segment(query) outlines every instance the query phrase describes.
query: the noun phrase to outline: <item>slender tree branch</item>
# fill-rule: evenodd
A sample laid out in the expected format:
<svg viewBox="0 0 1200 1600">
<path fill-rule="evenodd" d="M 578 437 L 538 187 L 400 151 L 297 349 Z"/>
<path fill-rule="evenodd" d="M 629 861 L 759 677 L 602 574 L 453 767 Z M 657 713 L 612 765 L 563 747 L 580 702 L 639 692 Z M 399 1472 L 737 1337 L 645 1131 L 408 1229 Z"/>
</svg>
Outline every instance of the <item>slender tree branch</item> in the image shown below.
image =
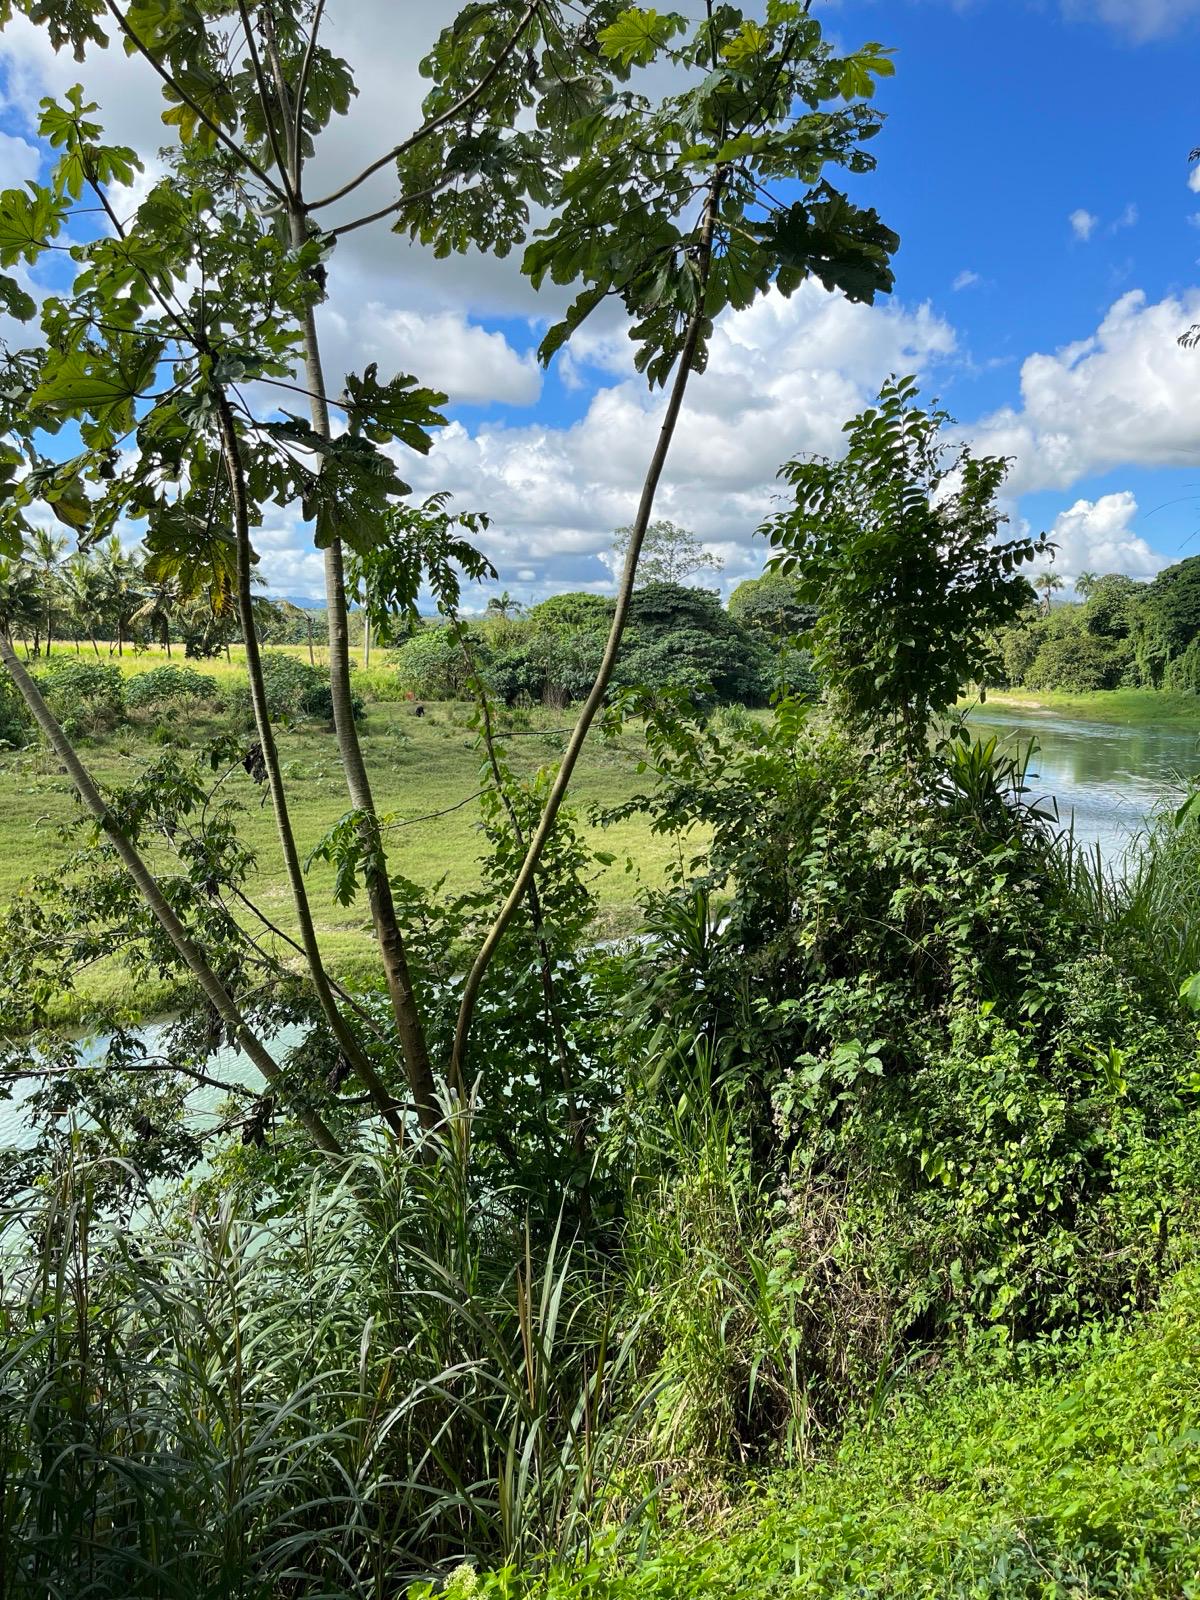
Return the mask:
<svg viewBox="0 0 1200 1600">
<path fill-rule="evenodd" d="M 450 185 L 454 180 L 454 175 L 448 175 L 424 190 L 401 196 L 384 207 L 346 223 L 338 225 L 324 233 L 324 237 L 334 239 L 385 218 L 401 210 L 407 206 L 432 197 Z"/>
<path fill-rule="evenodd" d="M 294 157 L 303 148 L 303 115 L 309 80 L 317 46 L 317 39 L 325 8 L 326 0 L 317 0 L 312 22 L 295 94 L 294 119 L 291 144 Z M 292 176 L 293 188 L 296 198 L 300 200 L 300 170 L 294 170 Z"/>
<path fill-rule="evenodd" d="M 310 203 L 304 208 L 310 212 L 328 206 L 352 192 L 377 172 L 404 154 L 466 110 L 483 95 L 510 58 L 529 23 L 538 11 L 541 0 L 530 0 L 513 33 L 493 62 L 474 87 L 445 111 L 430 119 L 406 139 L 374 161 L 354 178 L 322 199 Z"/>
<path fill-rule="evenodd" d="M 530 880 L 528 892 L 531 919 L 539 955 L 540 977 L 547 1017 L 557 1053 L 573 1147 L 578 1155 L 582 1152 L 582 1128 L 571 1078 L 568 1047 L 557 1003 L 552 961 L 546 934 L 545 923 L 535 876 Z M 527 844 L 518 813 L 511 797 L 496 747 L 490 700 L 484 681 L 478 670 L 466 631 L 456 615 L 452 624 L 474 685 L 481 716 L 481 730 L 496 791 L 508 816 L 518 848 L 526 851 Z M 461 1094 L 463 1087 L 460 1081 L 455 1086 Z"/>
<path fill-rule="evenodd" d="M 393 1100 L 339 1010 L 327 980 L 304 883 L 303 874 L 288 811 L 286 794 L 270 719 L 252 606 L 248 512 L 243 466 L 234 422 L 224 391 L 214 387 L 214 400 L 233 512 L 238 572 L 237 596 L 255 719 L 281 848 L 313 988 L 338 1045 L 393 1133 L 402 1140 L 406 1133 L 402 1119 L 392 1110 Z"/>
<path fill-rule="evenodd" d="M 106 6 L 121 31 L 162 80 L 232 154 L 260 179 L 272 194 L 282 200 L 286 199 L 285 194 L 260 165 L 234 140 L 194 101 L 184 92 L 175 78 L 156 58 L 119 10 L 114 0 L 106 0 Z"/>
<path fill-rule="evenodd" d="M 252 23 L 244 0 L 237 0 L 239 14 L 245 35 L 255 82 L 272 153 L 287 198 L 290 203 L 294 197 L 289 168 L 279 144 L 272 114 L 272 107 L 253 32 Z"/>
<path fill-rule="evenodd" d="M 699 238 L 697 299 L 678 357 L 678 366 L 658 440 L 648 468 L 630 538 L 615 609 L 601 665 L 575 725 L 538 824 L 509 895 L 493 923 L 468 974 L 462 993 L 451 1061 L 451 1079 L 464 1083 L 470 1027 L 482 980 L 499 945 L 530 886 L 569 785 L 591 725 L 602 704 L 614 670 L 629 611 L 641 548 L 653 509 L 655 495 L 674 434 L 703 325 L 717 209 L 725 173 L 719 168 L 711 181 Z"/>
<path fill-rule="evenodd" d="M 411 1092 L 424 1131 L 435 1129 L 442 1120 L 420 1009 L 417 1003 L 383 854 L 379 822 L 353 710 L 344 565 L 341 541 L 333 538 L 324 551 L 328 630 L 330 683 L 335 730 L 351 802 L 358 814 L 368 899 Z M 311 394 L 310 409 L 313 429 L 325 441 L 332 438 L 315 312 L 310 303 L 304 307 L 301 318 L 306 382 Z M 286 125 L 291 126 L 292 104 L 271 29 L 264 37 Z M 286 207 L 292 248 L 299 250 L 307 238 L 307 218 L 298 203 Z M 303 183 L 300 149 L 293 151 L 297 191 Z"/>
</svg>

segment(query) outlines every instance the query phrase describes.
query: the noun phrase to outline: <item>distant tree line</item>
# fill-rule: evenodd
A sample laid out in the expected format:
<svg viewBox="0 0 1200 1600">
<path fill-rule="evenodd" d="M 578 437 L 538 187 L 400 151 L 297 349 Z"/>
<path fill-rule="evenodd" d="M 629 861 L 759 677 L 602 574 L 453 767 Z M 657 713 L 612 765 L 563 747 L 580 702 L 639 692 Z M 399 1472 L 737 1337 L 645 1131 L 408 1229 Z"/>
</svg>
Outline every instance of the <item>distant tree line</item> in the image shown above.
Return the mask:
<svg viewBox="0 0 1200 1600">
<path fill-rule="evenodd" d="M 1017 622 L 999 632 L 997 643 L 1005 683 L 1011 687 L 1082 692 L 1128 687 L 1191 691 L 1200 691 L 1200 557 L 1191 557 L 1164 570 L 1148 583 L 1120 574 L 1081 573 L 1074 584 L 1080 600 L 1051 606 L 1052 585 L 1035 578 L 1041 596 Z"/>
<path fill-rule="evenodd" d="M 242 636 L 228 588 L 210 574 L 204 582 L 175 563 L 166 569 L 139 547 L 126 548 L 115 534 L 91 547 L 72 549 L 66 536 L 38 528 L 26 540 L 18 557 L 0 557 L 0 609 L 30 658 L 43 658 L 65 650 L 123 656 L 127 648 L 161 647 L 169 657 L 178 652 L 191 659 L 213 658 Z M 258 596 L 253 601 L 261 640 L 270 644 L 307 644 L 311 653 L 314 636 L 324 636 L 324 611 L 303 608 L 287 600 Z M 355 632 L 361 637 L 360 617 Z"/>
</svg>

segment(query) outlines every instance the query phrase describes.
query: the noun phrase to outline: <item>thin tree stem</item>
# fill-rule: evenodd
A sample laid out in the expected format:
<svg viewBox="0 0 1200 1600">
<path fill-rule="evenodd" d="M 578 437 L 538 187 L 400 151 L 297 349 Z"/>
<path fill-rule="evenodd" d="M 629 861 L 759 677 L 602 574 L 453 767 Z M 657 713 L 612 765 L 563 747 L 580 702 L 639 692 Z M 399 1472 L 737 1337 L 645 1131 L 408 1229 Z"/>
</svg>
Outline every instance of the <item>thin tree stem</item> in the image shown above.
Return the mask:
<svg viewBox="0 0 1200 1600">
<path fill-rule="evenodd" d="M 516 49 L 526 28 L 539 9 L 540 0 L 530 0 L 515 29 L 488 69 L 471 89 L 445 111 L 430 119 L 406 139 L 375 160 L 352 179 L 330 194 L 309 204 L 305 209 L 310 212 L 331 204 L 351 193 L 376 173 L 467 110 L 483 95 Z"/>
<path fill-rule="evenodd" d="M 382 836 L 353 712 L 347 602 L 341 541 L 333 538 L 324 553 L 331 695 L 335 730 L 351 803 L 357 812 L 368 899 L 412 1097 L 423 1129 L 433 1129 L 442 1121 L 420 1012 L 417 1004 L 391 890 L 383 860 Z M 322 440 L 332 439 L 315 313 L 311 303 L 304 308 L 302 326 L 305 371 L 313 429 Z M 265 44 L 286 126 L 292 127 L 291 99 L 271 28 L 266 29 Z M 306 219 L 298 204 L 286 208 L 292 248 L 302 249 L 307 237 Z M 301 153 L 298 147 L 290 151 L 299 189 L 302 176 Z"/>
<path fill-rule="evenodd" d="M 534 877 L 539 862 L 553 828 L 592 723 L 603 702 L 615 667 L 630 607 L 642 544 L 652 513 L 656 491 L 669 452 L 705 318 L 705 301 L 712 256 L 712 244 L 723 174 L 719 169 L 711 182 L 701 225 L 696 305 L 686 331 L 664 418 L 647 472 L 631 533 L 614 613 L 600 667 L 570 737 L 541 816 L 511 890 L 487 934 L 467 976 L 462 993 L 452 1053 L 450 1074 L 452 1082 L 465 1083 L 470 1027 L 483 978 Z"/>
<path fill-rule="evenodd" d="M 255 721 L 281 849 L 311 980 L 319 1003 L 342 1053 L 394 1134 L 403 1140 L 406 1132 L 402 1118 L 395 1112 L 394 1101 L 337 1006 L 324 968 L 290 818 L 280 764 L 269 713 L 252 603 L 251 582 L 251 554 L 244 472 L 234 421 L 226 398 L 220 390 L 213 391 L 233 509 L 237 556 L 237 598 Z"/>
</svg>

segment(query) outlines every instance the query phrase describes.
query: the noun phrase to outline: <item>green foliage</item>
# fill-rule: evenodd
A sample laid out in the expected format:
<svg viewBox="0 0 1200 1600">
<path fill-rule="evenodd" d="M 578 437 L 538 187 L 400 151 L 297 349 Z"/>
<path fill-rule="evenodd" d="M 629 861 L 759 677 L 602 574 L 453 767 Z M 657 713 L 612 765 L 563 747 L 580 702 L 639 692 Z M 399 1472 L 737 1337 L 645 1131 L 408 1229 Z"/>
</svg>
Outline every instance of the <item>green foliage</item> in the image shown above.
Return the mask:
<svg viewBox="0 0 1200 1600">
<path fill-rule="evenodd" d="M 1020 769 L 990 746 L 950 745 L 903 767 L 864 756 L 842 736 L 811 727 L 785 702 L 772 724 L 685 730 L 663 717 L 650 738 L 662 784 L 651 803 L 659 828 L 683 839 L 702 826 L 712 841 L 658 908 L 643 1004 L 664 1087 L 702 1042 L 721 1070 L 711 1075 L 740 1132 L 753 1190 L 778 1208 L 753 1247 L 794 1294 L 796 1379 L 778 1433 L 828 1423 L 850 1395 L 867 1396 L 882 1362 L 951 1336 L 1023 1338 L 1142 1302 L 1156 1274 L 1161 1234 L 1190 1225 L 1195 1112 L 1188 1087 L 1193 1042 L 1170 993 L 1140 995 L 1140 968 L 1060 883 L 1047 823 L 1027 805 Z M 753 1427 L 738 1443 L 743 1454 L 763 1444 Z M 750 1417 L 745 1390 L 728 1403 Z"/>
<path fill-rule="evenodd" d="M 602 1280 L 566 1240 L 533 1240 L 484 1198 L 464 1144 L 450 1127 L 418 1160 L 392 1155 L 289 1180 L 290 1207 L 260 1211 L 255 1202 L 280 1169 L 251 1144 L 176 1212 L 153 1203 L 139 1228 L 101 1226 L 93 1180 L 105 1174 L 82 1164 L 55 1177 L 38 1205 L 5 1216 L 4 1379 L 0 1399 L 5 1525 L 0 1572 L 6 1594 L 78 1593 L 83 1570 L 93 1595 L 187 1600 L 266 1595 L 401 1596 L 412 1577 L 453 1559 L 520 1560 L 568 1544 L 592 1493 L 607 1480 L 627 1425 L 628 1333 L 613 1327 Z"/>
<path fill-rule="evenodd" d="M 273 721 L 285 722 L 308 716 L 328 722 L 332 722 L 332 706 L 328 672 L 282 651 L 264 651 L 262 657 L 263 676 L 269 715 Z M 236 693 L 237 703 L 245 713 L 249 705 L 249 688 L 241 688 Z M 360 694 L 353 695 L 353 710 L 356 717 L 363 715 L 364 704 Z"/>
<path fill-rule="evenodd" d="M 34 726 L 25 705 L 11 684 L 6 680 L 0 680 L 0 747 L 20 748 L 28 743 L 32 735 Z"/>
<path fill-rule="evenodd" d="M 544 703 L 562 708 L 587 696 L 595 678 L 604 648 L 604 633 L 587 628 L 540 625 L 531 619 L 529 625 L 507 625 L 504 635 L 496 638 L 490 648 L 485 674 L 487 682 L 497 697 L 509 706 Z"/>
<path fill-rule="evenodd" d="M 1163 571 L 1145 588 L 1136 611 L 1133 632 L 1137 665 L 1143 681 L 1152 687 L 1163 687 L 1167 668 L 1172 661 L 1184 655 L 1192 641 L 1200 632 L 1200 557 L 1192 557 Z"/>
<path fill-rule="evenodd" d="M 1121 683 L 1132 661 L 1132 653 L 1122 641 L 1115 641 L 1080 630 L 1044 638 L 1031 662 L 1024 666 L 1020 681 L 1033 690 L 1054 689 L 1082 693 L 1115 688 Z"/>
<path fill-rule="evenodd" d="M 948 447 L 943 437 L 947 413 L 915 407 L 917 389 L 911 380 L 892 380 L 882 390 L 878 404 L 847 423 L 848 449 L 841 461 L 792 460 L 780 472 L 795 495 L 795 509 L 777 514 L 763 528 L 777 548 L 776 570 L 794 581 L 801 599 L 819 610 L 811 635 L 817 672 L 852 723 L 882 741 L 893 736 L 910 755 L 923 748 L 936 713 L 954 704 L 964 687 L 994 671 L 988 633 L 1018 615 L 1031 598 L 1029 586 L 1018 570 L 1044 547 L 1028 539 L 999 540 L 1002 519 L 995 502 L 1008 468 L 1003 458 L 974 458 L 967 447 Z"/>
<path fill-rule="evenodd" d="M 1146 586 L 1124 574 L 1108 574 L 1097 579 L 1088 587 L 1084 612 L 1084 625 L 1089 632 L 1109 639 L 1126 639 L 1133 630 L 1141 598 L 1146 593 Z"/>
<path fill-rule="evenodd" d="M 57 656 L 45 664 L 37 674 L 38 682 L 48 706 L 68 733 L 93 735 L 110 731 L 123 720 L 125 709 L 125 689 L 123 676 L 115 665 L 67 656 Z"/>
<path fill-rule="evenodd" d="M 869 44 L 855 56 L 836 58 L 803 7 L 783 0 L 760 23 L 731 7 L 720 9 L 694 29 L 673 13 L 660 17 L 632 6 L 597 32 L 600 56 L 620 78 L 634 68 L 669 67 L 676 90 L 654 108 L 637 92 L 587 100 L 569 130 L 555 213 L 526 251 L 523 268 L 534 284 L 583 282 L 582 291 L 542 341 L 540 356 L 546 362 L 607 296 L 619 296 L 631 320 L 636 366 L 655 384 L 666 383 L 696 312 L 703 313 L 693 365 L 703 370 L 711 325 L 726 307 L 745 308 L 773 285 L 787 296 L 810 275 L 854 300 L 871 300 L 893 284 L 889 261 L 899 241 L 873 211 L 854 206 L 823 179 L 827 165 L 865 173 L 874 163 L 861 146 L 878 132 L 882 118 L 867 105 L 876 78 L 893 71 L 886 53 Z M 799 178 L 805 191 L 786 206 L 772 199 L 775 180 Z M 698 188 L 708 204 L 694 205 Z"/>
<path fill-rule="evenodd" d="M 1200 1281 L 1189 1266 L 1172 1286 L 1161 1309 L 1136 1327 L 1103 1335 L 1092 1329 L 1051 1358 L 1006 1368 L 984 1359 L 921 1380 L 919 1392 L 882 1403 L 883 1417 L 856 1424 L 832 1459 L 765 1486 L 746 1485 L 735 1511 L 709 1517 L 697 1531 L 670 1529 L 648 1559 L 637 1560 L 629 1548 L 601 1549 L 549 1574 L 459 1569 L 443 1592 L 449 1600 L 681 1600 L 757 1600 L 764 1595 L 847 1600 L 942 1600 L 949 1595 L 1024 1600 L 1079 1593 L 1105 1600 L 1143 1600 L 1189 1592 L 1197 1559 L 1193 1505 L 1200 1483 L 1195 1433 L 1200 1422 L 1200 1367 L 1193 1327 L 1200 1312 Z"/>
<path fill-rule="evenodd" d="M 183 706 L 193 706 L 215 698 L 215 686 L 212 679 L 193 668 L 166 664 L 134 676 L 124 685 L 125 703 L 128 710 L 145 711 L 157 714 Z"/>
<path fill-rule="evenodd" d="M 606 632 L 613 612 L 613 601 L 605 596 L 588 592 L 567 592 L 551 596 L 530 608 L 528 616 L 532 622 L 563 628 L 583 628 L 591 631 Z"/>
<path fill-rule="evenodd" d="M 670 521 L 661 519 L 650 522 L 645 531 L 639 554 L 637 581 L 642 586 L 652 583 L 682 585 L 698 573 L 719 573 L 724 563 L 713 552 L 706 550 L 693 532 Z M 619 569 L 626 561 L 632 529 L 627 526 L 615 531 L 613 547 Z"/>
<path fill-rule="evenodd" d="M 817 609 L 800 598 L 796 581 L 780 572 L 768 572 L 756 579 L 746 580 L 735 588 L 729 597 L 728 608 L 730 615 L 744 627 L 781 639 L 807 634 L 816 621 Z"/>
<path fill-rule="evenodd" d="M 771 684 L 770 654 L 725 611 L 715 593 L 674 583 L 654 582 L 635 592 L 630 607 L 628 628 L 614 679 L 615 685 L 648 689 L 652 693 L 682 689 L 702 703 L 737 701 L 752 705 L 765 703 Z"/>
<path fill-rule="evenodd" d="M 420 699 L 466 699 L 470 669 L 452 629 L 447 625 L 423 627 L 394 652 L 396 675 L 403 692 Z"/>
</svg>

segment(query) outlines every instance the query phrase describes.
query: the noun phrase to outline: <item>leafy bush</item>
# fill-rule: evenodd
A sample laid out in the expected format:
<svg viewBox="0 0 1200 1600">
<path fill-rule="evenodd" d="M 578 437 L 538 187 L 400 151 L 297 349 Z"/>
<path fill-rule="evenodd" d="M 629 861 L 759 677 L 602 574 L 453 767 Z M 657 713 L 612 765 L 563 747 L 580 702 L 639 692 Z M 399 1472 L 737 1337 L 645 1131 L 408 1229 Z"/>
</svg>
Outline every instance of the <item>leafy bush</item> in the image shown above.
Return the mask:
<svg viewBox="0 0 1200 1600">
<path fill-rule="evenodd" d="M 892 380 L 884 386 L 877 403 L 846 424 L 847 452 L 839 461 L 796 458 L 780 470 L 795 494 L 795 507 L 771 518 L 763 527 L 776 549 L 776 570 L 794 583 L 797 598 L 818 609 L 811 636 L 817 672 L 848 721 L 881 741 L 890 736 L 912 753 L 924 747 L 933 722 L 973 682 L 986 682 L 995 671 L 991 642 L 995 630 L 1022 614 L 1033 592 L 1018 570 L 1045 547 L 1026 538 L 999 539 L 1003 518 L 996 501 L 1009 467 L 1002 457 L 975 457 L 966 446 L 950 446 L 945 436 L 950 417 L 940 409 L 920 409 L 914 380 Z"/>
<path fill-rule="evenodd" d="M 264 651 L 261 658 L 268 713 L 272 721 L 289 722 L 306 717 L 333 722 L 332 699 L 328 671 L 281 651 Z M 248 682 L 241 682 L 227 697 L 228 707 L 248 726 L 253 724 L 253 713 Z M 356 717 L 363 715 L 364 705 L 361 695 L 352 692 L 352 707 Z"/>
<path fill-rule="evenodd" d="M 407 640 L 393 654 L 398 680 L 403 692 L 421 699 L 459 699 L 467 697 L 470 673 L 461 648 L 448 626 L 427 626 Z M 482 644 L 476 643 L 477 659 L 482 666 L 487 663 L 487 650 Z"/>
<path fill-rule="evenodd" d="M 561 628 L 529 623 L 508 624 L 502 637 L 495 639 L 485 671 L 490 687 L 507 705 L 543 703 L 561 708 L 586 696 L 596 676 L 604 646 L 604 634 L 583 628 Z"/>
<path fill-rule="evenodd" d="M 192 705 L 217 698 L 219 691 L 212 678 L 190 667 L 167 664 L 133 676 L 127 681 L 125 689 L 125 702 L 128 709 L 157 713 L 181 705 Z"/>
<path fill-rule="evenodd" d="M 5 675 L 0 680 L 0 747 L 20 748 L 27 744 L 33 732 L 34 725 L 19 694 Z"/>
<path fill-rule="evenodd" d="M 69 736 L 92 735 L 109 732 L 125 719 L 125 680 L 119 668 L 112 664 L 75 657 L 59 656 L 46 663 L 35 675 L 46 702 Z"/>
<path fill-rule="evenodd" d="M 1024 673 L 1023 682 L 1033 690 L 1057 690 L 1082 693 L 1118 687 L 1132 659 L 1132 652 L 1124 642 L 1111 641 L 1083 631 L 1076 630 L 1057 637 L 1045 638 Z"/>
<path fill-rule="evenodd" d="M 958 744 L 904 768 L 863 754 L 838 734 L 803 724 L 786 703 L 771 724 L 682 730 L 664 718 L 649 731 L 663 785 L 653 806 L 657 827 L 684 836 L 703 826 L 713 837 L 703 868 L 656 902 L 640 1004 L 646 1051 L 664 1095 L 723 1106 L 734 1136 L 725 1169 L 745 1168 L 747 1185 L 724 1204 L 723 1253 L 694 1225 L 649 1314 L 666 1357 L 683 1339 L 667 1312 L 705 1274 L 714 1300 L 710 1338 L 724 1341 L 707 1362 L 692 1353 L 705 1413 L 723 1403 L 725 1449 L 744 1458 L 773 1440 L 827 1425 L 856 1397 L 865 1401 L 883 1364 L 933 1342 L 985 1335 L 1017 1341 L 1145 1303 L 1157 1276 L 1164 1238 L 1192 1225 L 1200 1178 L 1195 1151 L 1200 1122 L 1188 1087 L 1194 1043 L 1176 1005 L 1143 989 L 1137 970 L 1051 869 L 1057 847 L 1043 822 L 1025 808 L 1019 770 L 994 747 Z M 718 1256 L 775 1285 L 768 1309 L 744 1317 L 745 1272 L 717 1273 Z M 695 1089 L 693 1063 L 702 1047 L 711 1056 L 710 1090 Z M 763 1350 L 762 1329 L 790 1327 L 785 1344 Z M 676 1202 L 698 1162 L 676 1168 Z M 730 1375 L 724 1402 L 715 1389 L 717 1370 Z"/>
<path fill-rule="evenodd" d="M 634 1543 L 599 1549 L 549 1573 L 459 1569 L 437 1593 L 445 1600 L 758 1600 L 767 1595 L 842 1600 L 941 1600 L 952 1595 L 1018 1600 L 1077 1595 L 1114 1600 L 1190 1594 L 1196 1567 L 1195 1501 L 1200 1492 L 1200 1349 L 1194 1335 L 1200 1312 L 1200 1274 L 1189 1266 L 1173 1284 L 1161 1310 L 1136 1327 L 1100 1336 L 1094 1329 L 1052 1357 L 1006 1369 L 981 1356 L 882 1400 L 829 1459 L 742 1496 L 740 1505 L 706 1517 L 696 1530 L 669 1530 L 647 1559 Z"/>
<path fill-rule="evenodd" d="M 631 603 L 629 625 L 614 677 L 616 687 L 639 687 L 653 692 L 683 689 L 700 700 L 762 705 L 770 692 L 772 677 L 771 654 L 723 609 L 715 592 L 657 581 L 635 592 Z"/>
</svg>

